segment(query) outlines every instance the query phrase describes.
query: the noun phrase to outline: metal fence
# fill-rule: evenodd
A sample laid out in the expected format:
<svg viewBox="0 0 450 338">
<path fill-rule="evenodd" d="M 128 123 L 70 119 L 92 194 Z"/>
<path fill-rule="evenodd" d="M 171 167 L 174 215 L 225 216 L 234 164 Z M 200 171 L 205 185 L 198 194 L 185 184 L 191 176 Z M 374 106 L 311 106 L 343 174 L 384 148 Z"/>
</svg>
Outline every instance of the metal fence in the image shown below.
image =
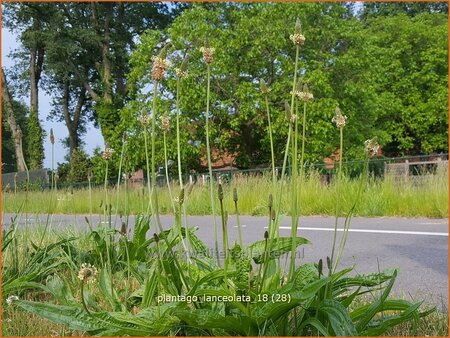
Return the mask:
<svg viewBox="0 0 450 338">
<path fill-rule="evenodd" d="M 392 177 L 397 181 L 415 180 L 418 181 L 426 174 L 434 174 L 440 171 L 448 171 L 448 154 L 436 154 L 432 155 L 409 156 L 392 158 L 376 158 L 370 159 L 368 168 L 370 175 L 381 179 L 388 176 Z M 248 177 L 266 176 L 270 177 L 272 169 L 268 168 L 213 170 L 213 174 L 214 180 L 220 180 L 225 183 L 230 182 L 237 178 Z M 309 163 L 305 164 L 305 171 L 310 172 L 314 171 L 320 175 L 320 179 L 324 183 L 330 182 L 333 178 L 337 171 L 338 162 L 331 168 L 321 161 L 320 163 Z M 30 182 L 32 182 L 32 188 L 41 190 L 50 189 L 51 185 L 49 179 L 50 172 L 46 170 L 39 170 L 30 173 Z M 343 169 L 346 175 L 353 177 L 359 176 L 363 169 L 365 161 L 355 161 L 343 161 Z M 210 179 L 208 171 L 200 173 L 183 174 L 183 181 L 188 183 L 207 184 Z M 88 187 L 88 181 L 84 182 L 58 182 L 57 189 L 80 189 Z M 2 174 L 2 188 L 5 189 L 7 185 L 14 190 L 14 177 L 16 173 Z M 157 176 L 157 186 L 163 186 L 167 183 L 163 174 L 164 170 L 160 170 Z M 146 178 L 126 182 L 131 186 L 142 186 L 146 184 Z M 26 173 L 20 172 L 16 178 L 22 187 L 26 181 Z M 92 187 L 96 187 L 103 186 L 105 182 L 99 183 L 90 182 Z M 178 181 L 178 175 L 173 175 L 168 178 L 173 182 Z M 109 186 L 115 186 L 117 183 L 117 178 L 108 182 Z M 282 167 L 276 167 L 276 174 L 281 177 Z M 285 175 L 290 176 L 292 167 L 287 166 Z M 119 182 L 124 183 L 124 178 Z"/>
</svg>

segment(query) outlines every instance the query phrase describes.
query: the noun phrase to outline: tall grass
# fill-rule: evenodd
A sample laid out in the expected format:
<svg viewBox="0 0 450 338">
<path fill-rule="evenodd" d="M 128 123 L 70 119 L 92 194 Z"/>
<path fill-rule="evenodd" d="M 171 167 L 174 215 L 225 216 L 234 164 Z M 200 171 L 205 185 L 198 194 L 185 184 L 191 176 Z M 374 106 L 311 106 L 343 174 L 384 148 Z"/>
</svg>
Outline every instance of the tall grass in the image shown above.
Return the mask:
<svg viewBox="0 0 450 338">
<path fill-rule="evenodd" d="M 354 211 L 354 215 L 371 217 L 382 216 L 419 217 L 444 218 L 448 217 L 448 179 L 446 170 L 434 175 L 430 174 L 418 177 L 412 177 L 406 181 L 399 181 L 394 177 L 387 177 L 383 179 L 369 178 L 366 188 L 362 191 L 360 200 Z M 239 186 L 239 212 L 243 215 L 267 215 L 267 198 L 272 190 L 271 175 L 265 176 L 249 176 L 235 177 L 230 184 L 223 184 L 224 196 L 231 196 L 233 187 Z M 333 182 L 328 185 L 323 183 L 318 172 L 309 172 L 301 182 L 302 188 L 298 193 L 299 204 L 301 205 L 301 216 L 316 215 L 334 216 L 337 193 L 337 187 Z M 56 205 L 53 212 L 64 214 L 89 214 L 91 210 L 90 198 L 88 189 L 73 190 L 73 195 L 70 190 L 58 190 Z M 209 187 L 197 183 L 193 188 L 189 198 L 187 209 L 189 215 L 211 215 Z M 353 201 L 351 197 L 356 195 L 359 186 L 359 182 L 343 175 L 340 190 L 341 201 L 340 216 L 344 216 L 352 205 Z M 24 212 L 33 213 L 42 213 L 52 201 L 52 195 L 48 192 L 29 192 L 29 201 L 24 207 Z M 147 201 L 146 191 L 138 187 L 129 187 L 127 211 L 132 214 L 145 212 L 147 205 L 143 205 L 143 199 Z M 4 213 L 14 213 L 19 210 L 25 197 L 26 192 L 2 193 L 2 208 Z M 164 214 L 172 214 L 172 209 L 168 189 L 164 187 L 158 187 L 158 194 L 160 201 L 160 212 Z M 100 188 L 92 188 L 92 213 L 97 214 L 103 213 L 103 209 L 99 208 L 100 202 L 104 197 L 104 190 Z M 112 199 L 118 199 L 119 205 L 117 212 L 125 214 L 125 206 L 126 194 L 117 194 L 116 189 L 110 188 L 108 194 Z M 288 214 L 290 197 L 283 193 L 279 211 L 284 214 Z M 234 213 L 235 208 L 233 200 L 225 199 L 224 204 L 229 213 Z M 258 186 L 258 194 L 254 193 L 254 186 Z M 172 187 L 174 191 L 177 184 L 175 180 Z M 284 190 L 290 185 L 286 181 Z"/>
</svg>

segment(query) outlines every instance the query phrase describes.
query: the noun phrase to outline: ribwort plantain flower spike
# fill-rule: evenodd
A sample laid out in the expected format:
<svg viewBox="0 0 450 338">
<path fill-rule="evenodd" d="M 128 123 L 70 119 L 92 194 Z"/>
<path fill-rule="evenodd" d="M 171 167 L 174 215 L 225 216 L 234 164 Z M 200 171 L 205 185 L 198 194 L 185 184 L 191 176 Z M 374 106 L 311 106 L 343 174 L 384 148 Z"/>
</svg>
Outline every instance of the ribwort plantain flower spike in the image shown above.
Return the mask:
<svg viewBox="0 0 450 338">
<path fill-rule="evenodd" d="M 289 122 L 293 124 L 294 124 L 297 119 L 297 115 L 296 114 L 292 114 L 290 117 L 290 118 Z"/>
<path fill-rule="evenodd" d="M 180 192 L 180 194 L 178 198 L 178 202 L 181 206 L 184 202 L 185 194 L 185 191 L 183 187 Z"/>
<path fill-rule="evenodd" d="M 138 120 L 144 127 L 149 125 L 151 119 L 150 115 L 146 114 L 142 114 L 142 115 L 138 117 Z"/>
<path fill-rule="evenodd" d="M 19 297 L 15 295 L 12 295 L 8 297 L 6 301 L 7 304 L 10 305 L 15 301 L 19 300 Z"/>
<path fill-rule="evenodd" d="M 301 23 L 299 18 L 297 18 L 294 30 L 294 34 L 293 34 L 289 36 L 290 40 L 295 44 L 293 45 L 303 45 L 305 41 L 305 38 L 301 30 Z"/>
<path fill-rule="evenodd" d="M 97 269 L 93 265 L 86 263 L 82 263 L 80 271 L 79 269 L 78 278 L 84 283 L 93 283 L 96 279 L 96 277 L 98 273 Z"/>
<path fill-rule="evenodd" d="M 260 79 L 260 84 L 261 92 L 266 95 L 269 94 L 270 90 L 270 88 L 268 88 L 264 80 L 262 79 Z"/>
<path fill-rule="evenodd" d="M 180 68 L 177 68 L 175 69 L 176 75 L 179 79 L 185 79 L 188 75 L 187 68 L 189 57 L 190 56 L 186 56 L 181 65 Z"/>
<path fill-rule="evenodd" d="M 170 117 L 166 116 L 162 116 L 161 119 L 161 127 L 164 132 L 168 132 L 170 128 Z"/>
<path fill-rule="evenodd" d="M 286 118 L 288 122 L 291 122 L 291 109 L 290 105 L 286 100 L 285 102 L 285 112 Z"/>
<path fill-rule="evenodd" d="M 373 157 L 377 155 L 380 147 L 378 143 L 376 138 L 371 138 L 373 139 L 369 139 L 364 142 L 365 149 L 365 153 L 370 157 Z"/>
<path fill-rule="evenodd" d="M 102 154 L 103 161 L 104 160 L 106 161 L 110 160 L 114 151 L 114 150 L 107 145 L 106 146 Z"/>
<path fill-rule="evenodd" d="M 165 45 L 161 50 L 158 56 L 154 56 L 150 59 L 153 61 L 153 64 L 151 72 L 152 79 L 156 81 L 161 81 L 163 78 L 166 71 L 169 66 L 169 63 L 166 58 L 168 45 Z"/>
<path fill-rule="evenodd" d="M 233 200 L 236 204 L 238 201 L 238 196 L 237 189 L 236 186 L 233 190 Z"/>
<path fill-rule="evenodd" d="M 318 268 L 319 278 L 322 274 L 323 268 L 323 262 L 321 258 L 318 263 Z"/>
<path fill-rule="evenodd" d="M 219 183 L 218 188 L 218 197 L 220 201 L 222 201 L 224 197 L 222 184 Z"/>
<path fill-rule="evenodd" d="M 271 194 L 269 194 L 268 205 L 269 209 L 272 209 L 273 205 L 273 195 Z"/>
<path fill-rule="evenodd" d="M 339 107 L 336 107 L 334 117 L 332 118 L 332 122 L 335 123 L 338 128 L 342 128 L 345 127 L 347 118 L 347 116 L 343 115 Z"/>
<path fill-rule="evenodd" d="M 200 52 L 201 51 L 203 55 L 203 59 L 205 63 L 210 64 L 213 62 L 214 58 L 214 56 L 215 48 L 210 47 L 209 45 L 209 41 L 207 39 L 204 46 L 200 48 Z"/>
<path fill-rule="evenodd" d="M 51 127 L 50 132 L 50 143 L 53 145 L 55 142 L 54 133 L 53 135 L 53 130 Z"/>
</svg>

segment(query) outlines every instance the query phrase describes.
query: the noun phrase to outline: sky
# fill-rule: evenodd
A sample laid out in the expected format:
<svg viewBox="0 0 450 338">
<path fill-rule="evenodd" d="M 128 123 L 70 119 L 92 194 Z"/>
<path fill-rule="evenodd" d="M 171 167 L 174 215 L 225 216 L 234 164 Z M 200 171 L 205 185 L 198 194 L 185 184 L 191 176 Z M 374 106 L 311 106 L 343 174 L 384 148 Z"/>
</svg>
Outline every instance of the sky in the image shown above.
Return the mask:
<svg viewBox="0 0 450 338">
<path fill-rule="evenodd" d="M 51 99 L 43 90 L 39 90 L 39 116 L 42 128 L 46 131 L 47 135 L 44 140 L 44 151 L 45 155 L 44 164 L 45 168 L 51 169 L 51 144 L 48 136 L 49 134 L 50 128 L 52 128 L 55 136 L 55 158 L 54 160 L 56 169 L 58 163 L 66 162 L 64 158 L 68 151 L 63 145 L 61 141 L 68 136 L 68 130 L 63 122 L 55 122 L 47 121 L 47 117 L 51 109 Z M 8 56 L 11 51 L 19 47 L 19 43 L 16 35 L 6 29 L 1 29 L 1 37 L 2 67 L 6 70 L 11 69 L 14 65 L 14 60 Z M 92 154 L 95 147 L 104 147 L 104 141 L 100 129 L 94 127 L 92 123 L 90 123 L 87 128 L 87 133 L 83 137 L 85 144 L 84 149 L 88 154 Z M 29 107 L 29 97 L 21 98 Z M 11 95 L 17 100 L 17 96 L 12 91 Z"/>
</svg>

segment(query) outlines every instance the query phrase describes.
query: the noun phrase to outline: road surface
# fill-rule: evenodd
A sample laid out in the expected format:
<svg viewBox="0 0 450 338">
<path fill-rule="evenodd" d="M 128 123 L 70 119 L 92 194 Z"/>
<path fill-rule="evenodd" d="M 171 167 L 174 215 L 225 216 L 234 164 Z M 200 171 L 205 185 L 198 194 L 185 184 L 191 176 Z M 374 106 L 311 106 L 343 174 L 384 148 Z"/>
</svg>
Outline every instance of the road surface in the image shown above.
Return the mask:
<svg viewBox="0 0 450 338">
<path fill-rule="evenodd" d="M 448 303 L 448 219 L 378 217 L 374 218 L 354 217 L 352 220 L 347 242 L 341 263 L 342 268 L 355 265 L 354 271 L 358 273 L 368 273 L 391 268 L 399 268 L 399 274 L 394 289 L 395 293 L 408 299 L 421 300 L 446 308 Z M 305 262 L 317 262 L 321 257 L 324 261 L 331 250 L 334 222 L 334 217 L 309 216 L 300 218 L 298 235 L 310 240 L 312 244 L 301 247 L 298 260 Z M 262 239 L 269 220 L 265 217 L 241 216 L 242 231 L 244 242 L 249 243 Z M 197 234 L 210 248 L 214 247 L 213 216 L 189 216 L 189 226 L 198 226 Z M 69 228 L 87 229 L 85 215 L 50 215 L 52 229 Z M 32 226 L 46 223 L 47 215 L 22 214 L 19 224 Z M 231 215 L 228 223 L 230 243 L 237 241 L 238 237 L 235 217 Z M 280 236 L 290 236 L 290 218 L 286 217 L 281 221 Z M 169 227 L 173 221 L 173 216 L 160 216 L 164 227 Z M 2 219 L 2 227 L 7 227 L 11 222 L 11 214 L 3 214 Z M 216 217 L 219 236 L 219 245 L 221 245 L 220 217 Z M 101 216 L 92 216 L 93 224 L 101 223 Z M 131 216 L 129 223 L 131 229 L 135 219 Z M 119 230 L 121 222 L 118 218 L 115 225 Z M 338 232 L 338 244 L 342 232 Z M 342 229 L 343 219 L 338 226 Z M 151 229 L 149 236 L 156 230 Z"/>
</svg>

